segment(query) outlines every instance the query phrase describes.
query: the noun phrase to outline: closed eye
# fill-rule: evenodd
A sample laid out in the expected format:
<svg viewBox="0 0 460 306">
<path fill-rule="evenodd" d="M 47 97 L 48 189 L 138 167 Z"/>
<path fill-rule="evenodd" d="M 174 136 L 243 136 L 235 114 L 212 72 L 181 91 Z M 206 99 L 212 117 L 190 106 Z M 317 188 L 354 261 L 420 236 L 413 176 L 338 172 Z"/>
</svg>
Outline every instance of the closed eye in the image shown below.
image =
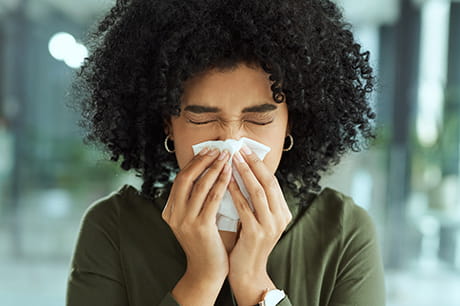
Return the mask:
<svg viewBox="0 0 460 306">
<path fill-rule="evenodd" d="M 245 120 L 243 121 L 258 125 L 267 125 L 273 122 L 273 120 L 266 122 L 260 122 Z"/>
<path fill-rule="evenodd" d="M 198 125 L 201 125 L 206 124 L 212 122 L 217 120 L 213 120 L 202 122 L 197 122 L 187 119 L 187 122 Z"/>
<path fill-rule="evenodd" d="M 189 119 L 187 119 L 188 122 L 194 124 L 198 125 L 202 125 L 207 124 L 213 122 L 218 120 L 213 120 L 202 122 L 196 122 Z M 258 122 L 254 121 L 244 120 L 244 122 L 248 122 L 254 124 L 264 126 L 262 125 L 267 125 L 273 122 L 273 120 L 272 120 L 268 122 Z"/>
</svg>

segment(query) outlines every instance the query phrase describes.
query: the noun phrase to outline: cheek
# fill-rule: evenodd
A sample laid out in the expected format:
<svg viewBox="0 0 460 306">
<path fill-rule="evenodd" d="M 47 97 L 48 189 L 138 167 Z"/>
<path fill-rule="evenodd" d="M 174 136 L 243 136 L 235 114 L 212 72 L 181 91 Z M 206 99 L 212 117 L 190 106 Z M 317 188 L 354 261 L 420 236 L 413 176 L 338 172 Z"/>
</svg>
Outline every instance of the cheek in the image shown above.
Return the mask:
<svg viewBox="0 0 460 306">
<path fill-rule="evenodd" d="M 190 161 L 193 157 L 193 152 L 191 147 L 193 143 L 190 142 L 190 138 L 187 138 L 186 135 L 177 135 L 174 142 L 175 146 L 175 154 L 178 165 L 180 169 L 184 168 Z"/>
<path fill-rule="evenodd" d="M 265 156 L 264 161 L 263 161 L 267 168 L 274 174 L 279 164 L 280 159 L 280 155 L 279 152 L 271 151 Z"/>
<path fill-rule="evenodd" d="M 271 149 L 269 153 L 268 152 L 264 159 L 264 164 L 273 172 L 271 173 L 275 173 L 280 161 L 283 151 L 283 140 L 282 135 L 281 137 L 274 138 L 274 139 L 280 139 L 280 141 L 276 141 L 266 142 L 266 144 L 270 146 Z"/>
<path fill-rule="evenodd" d="M 180 169 L 184 168 L 193 158 L 194 156 L 192 148 L 191 149 L 192 144 L 185 143 L 181 143 L 181 147 L 180 145 L 176 150 L 176 157 L 178 165 Z"/>
<path fill-rule="evenodd" d="M 187 163 L 191 160 L 188 156 L 184 156 L 184 154 L 182 154 L 178 151 L 176 151 L 176 158 L 179 169 L 183 169 Z"/>
<path fill-rule="evenodd" d="M 175 118 L 172 122 L 173 131 L 174 137 L 174 141 L 175 155 L 177 163 L 180 169 L 184 168 L 190 161 L 193 157 L 192 145 L 200 141 L 195 141 L 194 133 L 191 133 L 190 128 L 189 130 L 179 119 Z"/>
</svg>

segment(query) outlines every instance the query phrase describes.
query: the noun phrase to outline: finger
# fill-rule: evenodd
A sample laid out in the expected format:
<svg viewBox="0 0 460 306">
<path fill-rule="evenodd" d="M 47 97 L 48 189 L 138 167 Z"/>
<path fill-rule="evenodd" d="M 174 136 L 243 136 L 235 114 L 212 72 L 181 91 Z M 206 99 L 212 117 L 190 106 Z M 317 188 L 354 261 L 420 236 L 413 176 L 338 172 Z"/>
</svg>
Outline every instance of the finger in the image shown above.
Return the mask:
<svg viewBox="0 0 460 306">
<path fill-rule="evenodd" d="M 200 214 L 204 219 L 215 223 L 216 217 L 219 207 L 232 175 L 231 167 L 227 161 L 224 167 L 221 172 L 217 180 L 210 191 L 207 194 L 206 199 L 202 207 Z"/>
<path fill-rule="evenodd" d="M 172 204 L 169 199 L 168 200 L 164 207 L 162 212 L 162 216 L 163 220 L 168 221 L 171 215 L 171 208 Z"/>
<path fill-rule="evenodd" d="M 275 206 L 280 210 L 280 213 L 283 217 L 284 215 L 285 220 L 288 220 L 287 224 L 288 223 L 291 221 L 292 217 L 291 209 L 289 207 L 284 196 L 284 192 L 282 191 L 281 187 L 279 187 L 281 191 L 280 194 L 280 199 L 278 203 L 280 203 L 280 204 Z"/>
<path fill-rule="evenodd" d="M 240 152 L 249 167 L 258 181 L 263 187 L 267 200 L 268 205 L 271 212 L 274 213 L 277 211 L 281 210 L 281 206 L 279 204 L 283 193 L 277 179 L 274 175 L 257 155 L 251 151 L 248 147 L 244 145 Z"/>
<path fill-rule="evenodd" d="M 236 168 L 249 194 L 250 198 L 258 217 L 258 219 L 261 223 L 265 224 L 271 220 L 270 215 L 271 213 L 265 191 L 262 185 L 261 185 L 248 165 L 244 160 L 239 152 L 235 152 L 233 159 Z"/>
<path fill-rule="evenodd" d="M 212 149 L 204 148 L 199 154 L 195 155 L 192 159 L 177 175 L 174 181 L 171 192 L 173 195 L 173 201 L 177 204 L 172 207 L 172 215 L 175 209 L 185 209 L 184 204 L 188 201 L 193 185 L 194 181 L 202 174 L 204 170 L 210 166 L 217 157 L 219 150 L 217 149 Z"/>
<path fill-rule="evenodd" d="M 234 179 L 231 179 L 228 186 L 229 191 L 238 213 L 239 214 L 241 223 L 240 226 L 243 226 L 247 228 L 252 227 L 252 223 L 257 222 L 257 216 L 255 216 L 248 203 L 246 199 L 242 193 L 238 185 Z"/>
<path fill-rule="evenodd" d="M 207 170 L 194 184 L 192 188 L 188 202 L 187 211 L 188 216 L 195 217 L 199 214 L 204 202 L 208 195 L 211 191 L 211 189 L 221 174 L 224 167 L 227 163 L 230 155 L 228 151 L 224 150 L 214 162 Z"/>
</svg>

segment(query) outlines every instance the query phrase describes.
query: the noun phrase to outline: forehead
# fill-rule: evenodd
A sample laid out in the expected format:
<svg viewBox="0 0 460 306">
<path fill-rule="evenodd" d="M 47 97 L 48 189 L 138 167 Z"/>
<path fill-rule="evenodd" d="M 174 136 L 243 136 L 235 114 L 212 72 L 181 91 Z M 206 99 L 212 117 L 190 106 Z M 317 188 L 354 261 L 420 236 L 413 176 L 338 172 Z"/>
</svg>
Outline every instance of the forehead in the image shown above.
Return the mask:
<svg viewBox="0 0 460 306">
<path fill-rule="evenodd" d="M 220 104 L 229 102 L 251 104 L 255 103 L 260 104 L 262 102 L 275 103 L 272 98 L 271 82 L 268 74 L 260 68 L 251 68 L 245 65 L 239 65 L 232 70 L 220 71 L 215 69 L 206 71 L 187 80 L 184 84 L 184 90 L 181 103 L 184 105 L 197 104 L 208 106 L 216 106 L 216 103 Z"/>
</svg>

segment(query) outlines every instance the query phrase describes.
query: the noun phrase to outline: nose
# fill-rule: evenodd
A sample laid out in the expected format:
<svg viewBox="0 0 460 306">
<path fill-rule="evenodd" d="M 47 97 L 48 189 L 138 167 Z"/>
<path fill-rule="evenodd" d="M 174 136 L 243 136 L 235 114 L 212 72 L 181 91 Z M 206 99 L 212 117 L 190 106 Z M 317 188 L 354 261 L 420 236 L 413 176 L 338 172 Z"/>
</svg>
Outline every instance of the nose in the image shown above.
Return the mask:
<svg viewBox="0 0 460 306">
<path fill-rule="evenodd" d="M 240 121 L 236 121 L 227 122 L 226 124 L 219 127 L 218 136 L 218 140 L 222 140 L 231 139 L 239 140 L 242 137 L 244 137 L 244 131 L 242 130 Z"/>
</svg>

